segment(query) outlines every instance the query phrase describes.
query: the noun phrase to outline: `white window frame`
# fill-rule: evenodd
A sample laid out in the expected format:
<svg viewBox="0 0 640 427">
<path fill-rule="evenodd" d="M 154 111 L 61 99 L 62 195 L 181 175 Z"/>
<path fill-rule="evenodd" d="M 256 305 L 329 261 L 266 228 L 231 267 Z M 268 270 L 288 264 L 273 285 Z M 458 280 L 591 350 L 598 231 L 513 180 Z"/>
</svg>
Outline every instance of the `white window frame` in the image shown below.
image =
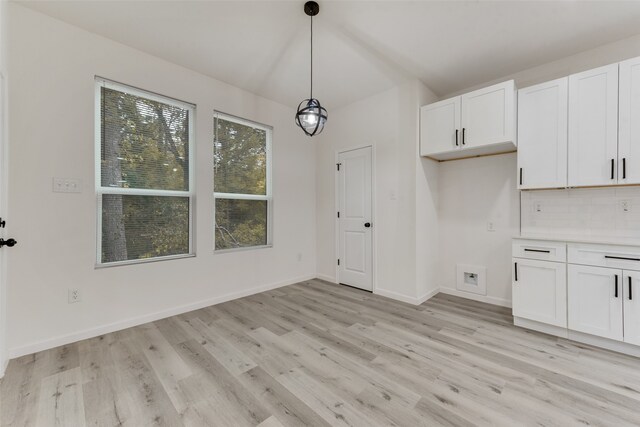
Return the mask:
<svg viewBox="0 0 640 427">
<path fill-rule="evenodd" d="M 214 233 L 213 246 L 214 253 L 221 253 L 269 248 L 273 248 L 273 204 L 272 181 L 272 150 L 273 128 L 274 127 L 229 114 L 218 111 L 214 111 L 214 124 L 216 118 L 229 121 L 247 126 L 261 129 L 266 132 L 266 195 L 260 195 L 237 193 L 233 193 L 213 192 L 214 199 L 213 208 L 213 228 Z M 216 203 L 216 199 L 245 200 L 261 200 L 267 202 L 267 218 L 266 222 L 267 230 L 267 243 L 264 245 L 246 246 L 237 248 L 216 249 L 216 243 L 217 235 L 215 227 Z M 216 129 L 214 126 L 214 131 L 213 140 L 215 145 L 216 137 Z"/>
<path fill-rule="evenodd" d="M 190 257 L 195 257 L 194 221 L 195 199 L 195 143 L 194 139 L 195 133 L 195 115 L 196 105 L 190 103 L 165 96 L 96 76 L 95 83 L 95 149 L 94 157 L 95 165 L 96 220 L 96 261 L 95 268 L 100 268 L 145 263 Z M 102 115 L 101 90 L 104 87 L 188 110 L 189 114 L 189 140 L 188 144 L 189 150 L 188 160 L 189 164 L 189 182 L 188 191 L 125 188 L 113 187 L 102 187 L 101 162 Z M 176 196 L 189 198 L 189 253 L 140 259 L 109 262 L 102 262 L 102 197 L 105 194 L 135 195 L 142 196 Z"/>
</svg>

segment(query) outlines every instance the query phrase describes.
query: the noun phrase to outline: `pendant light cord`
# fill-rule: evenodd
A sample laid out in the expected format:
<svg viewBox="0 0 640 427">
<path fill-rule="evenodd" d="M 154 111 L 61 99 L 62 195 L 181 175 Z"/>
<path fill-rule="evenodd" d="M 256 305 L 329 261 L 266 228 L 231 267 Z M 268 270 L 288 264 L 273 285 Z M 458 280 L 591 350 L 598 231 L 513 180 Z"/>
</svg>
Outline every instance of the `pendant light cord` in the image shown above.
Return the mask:
<svg viewBox="0 0 640 427">
<path fill-rule="evenodd" d="M 311 16 L 311 28 L 310 47 L 311 57 L 310 64 L 311 62 L 310 71 L 310 99 L 313 99 L 313 94 L 312 96 L 313 90 L 313 16 Z"/>
</svg>

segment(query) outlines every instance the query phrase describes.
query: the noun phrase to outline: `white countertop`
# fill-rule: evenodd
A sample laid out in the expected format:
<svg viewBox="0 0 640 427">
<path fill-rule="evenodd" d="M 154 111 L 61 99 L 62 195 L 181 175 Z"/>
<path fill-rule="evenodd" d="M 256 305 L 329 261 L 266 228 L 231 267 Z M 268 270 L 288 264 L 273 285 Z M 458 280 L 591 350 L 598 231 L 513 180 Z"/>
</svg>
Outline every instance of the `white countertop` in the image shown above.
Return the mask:
<svg viewBox="0 0 640 427">
<path fill-rule="evenodd" d="M 612 237 L 586 236 L 581 236 L 537 234 L 522 234 L 519 236 L 514 236 L 513 239 L 554 241 L 572 243 L 600 244 L 607 245 L 640 246 L 640 240 L 636 238 Z"/>
</svg>

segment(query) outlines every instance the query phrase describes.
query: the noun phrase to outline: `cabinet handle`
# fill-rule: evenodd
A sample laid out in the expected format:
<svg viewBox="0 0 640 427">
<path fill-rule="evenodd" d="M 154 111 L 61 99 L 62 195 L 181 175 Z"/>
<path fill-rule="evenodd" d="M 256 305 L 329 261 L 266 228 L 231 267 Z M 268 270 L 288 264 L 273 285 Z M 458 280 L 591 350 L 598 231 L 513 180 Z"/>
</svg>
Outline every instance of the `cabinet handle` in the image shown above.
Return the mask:
<svg viewBox="0 0 640 427">
<path fill-rule="evenodd" d="M 524 251 L 531 252 L 548 253 L 550 253 L 550 250 L 546 250 L 532 249 L 525 248 Z"/>
<path fill-rule="evenodd" d="M 523 168 L 520 168 L 519 171 L 519 181 L 520 185 L 523 185 Z"/>
<path fill-rule="evenodd" d="M 626 179 L 626 158 L 623 158 L 622 161 L 622 166 L 623 172 L 622 170 L 623 179 Z"/>
<path fill-rule="evenodd" d="M 455 131 L 455 145 L 458 146 L 459 146 L 458 136 L 459 132 L 459 131 L 457 128 Z"/>
<path fill-rule="evenodd" d="M 462 129 L 462 145 L 464 146 L 466 144 L 465 141 L 465 130 L 467 129 L 463 128 Z"/>
<path fill-rule="evenodd" d="M 617 274 L 615 276 L 615 294 L 614 292 L 615 298 L 618 298 L 618 282 L 619 278 Z"/>
<path fill-rule="evenodd" d="M 514 265 L 515 282 L 519 281 L 518 280 L 518 265 L 516 261 L 514 264 Z"/>
<path fill-rule="evenodd" d="M 605 255 L 604 258 L 609 259 L 625 260 L 634 261 L 640 261 L 640 258 L 622 257 L 617 256 L 613 256 Z"/>
<path fill-rule="evenodd" d="M 615 179 L 614 172 L 614 164 L 615 160 L 613 159 L 611 159 L 611 178 L 612 180 Z"/>
<path fill-rule="evenodd" d="M 630 275 L 628 278 L 628 286 L 629 300 L 632 300 L 632 278 Z"/>
</svg>

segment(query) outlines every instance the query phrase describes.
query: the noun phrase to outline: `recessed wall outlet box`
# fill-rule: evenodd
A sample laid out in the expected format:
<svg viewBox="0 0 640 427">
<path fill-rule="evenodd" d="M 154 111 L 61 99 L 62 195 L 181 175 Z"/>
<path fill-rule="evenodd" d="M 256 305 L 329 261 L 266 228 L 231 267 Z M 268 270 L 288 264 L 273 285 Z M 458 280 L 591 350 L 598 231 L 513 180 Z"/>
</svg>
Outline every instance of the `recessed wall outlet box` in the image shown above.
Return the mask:
<svg viewBox="0 0 640 427">
<path fill-rule="evenodd" d="M 82 190 L 81 185 L 81 181 L 77 179 L 63 178 L 57 178 L 53 177 L 53 192 L 68 193 L 80 193 Z"/>
<path fill-rule="evenodd" d="M 68 289 L 68 302 L 69 304 L 79 302 L 81 301 L 81 294 L 79 289 Z"/>
<path fill-rule="evenodd" d="M 456 266 L 456 289 L 462 291 L 480 295 L 486 295 L 486 267 L 458 264 Z"/>
<path fill-rule="evenodd" d="M 621 211 L 627 213 L 627 212 L 631 212 L 631 202 L 632 201 L 624 199 L 626 200 L 620 200 L 620 207 Z"/>
</svg>

